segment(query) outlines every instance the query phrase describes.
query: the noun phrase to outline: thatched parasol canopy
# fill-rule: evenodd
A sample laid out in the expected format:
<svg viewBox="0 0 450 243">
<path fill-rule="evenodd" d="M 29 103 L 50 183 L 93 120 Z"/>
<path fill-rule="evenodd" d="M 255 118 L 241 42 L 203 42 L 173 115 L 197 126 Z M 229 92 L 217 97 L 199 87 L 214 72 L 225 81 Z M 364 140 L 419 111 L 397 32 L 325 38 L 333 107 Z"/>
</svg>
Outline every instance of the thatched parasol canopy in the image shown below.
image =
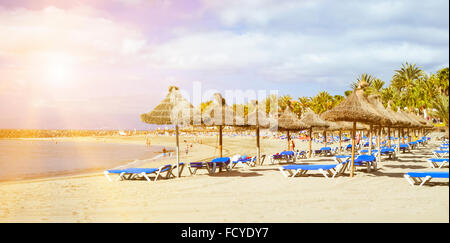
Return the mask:
<svg viewBox="0 0 450 243">
<path fill-rule="evenodd" d="M 399 113 L 394 111 L 391 109 L 392 101 L 389 101 L 386 110 L 391 116 L 397 120 L 397 122 L 393 127 L 403 128 L 406 127 L 410 127 L 412 126 L 412 122 L 408 119 L 407 119 Z"/>
<path fill-rule="evenodd" d="M 379 124 L 385 126 L 392 127 L 400 124 L 402 122 L 398 120 L 387 111 L 381 102 L 380 98 L 382 97 L 379 95 L 370 95 L 368 98 L 369 102 L 374 106 L 379 113 L 380 114 L 384 117 L 386 122 L 383 124 Z"/>
<path fill-rule="evenodd" d="M 146 123 L 160 125 L 185 125 L 192 124 L 195 116 L 199 117 L 200 115 L 190 102 L 185 99 L 181 94 L 178 87 L 174 86 L 169 86 L 169 92 L 166 96 L 151 112 L 140 115 L 141 120 Z"/>
<path fill-rule="evenodd" d="M 270 115 L 266 114 L 264 110 L 260 108 L 258 108 L 256 109 L 247 115 L 247 125 L 251 127 L 254 127 L 258 126 L 262 128 L 268 128 L 272 125 L 270 124 L 274 124 L 276 121 L 270 117 L 268 116 Z"/>
<path fill-rule="evenodd" d="M 180 164 L 179 141 L 179 125 L 185 125 L 192 124 L 194 120 L 194 116 L 198 118 L 199 116 L 194 108 L 186 99 L 182 97 L 178 87 L 174 86 L 169 86 L 169 92 L 162 102 L 155 107 L 151 112 L 140 115 L 141 120 L 146 123 L 152 124 L 163 125 L 175 125 L 176 135 L 176 145 L 177 167 L 177 177 L 180 177 L 180 170 L 179 168 Z"/>
<path fill-rule="evenodd" d="M 308 108 L 301 119 L 299 120 L 303 123 L 312 128 L 327 129 L 330 125 L 329 123 L 321 118 L 315 113 L 310 109 Z"/>
<path fill-rule="evenodd" d="M 400 109 L 399 110 L 397 113 L 399 113 L 403 118 L 404 116 L 405 120 L 407 120 L 412 124 L 408 127 L 415 128 L 423 128 L 424 126 L 419 122 L 413 118 L 406 112 Z"/>
<path fill-rule="evenodd" d="M 352 144 L 351 167 L 351 171 L 350 176 L 353 177 L 354 173 L 355 150 L 356 132 L 356 125 L 358 122 L 372 124 L 384 124 L 388 123 L 388 120 L 378 112 L 374 106 L 370 103 L 364 93 L 363 88 L 367 87 L 368 83 L 361 83 L 359 87 L 352 92 L 349 96 L 334 108 L 323 113 L 322 117 L 326 120 L 333 121 L 345 121 L 352 122 L 353 126 L 352 131 Z"/>
<path fill-rule="evenodd" d="M 417 114 L 410 112 L 412 113 L 409 113 L 411 118 L 415 119 L 417 121 L 422 124 L 425 128 L 433 128 L 434 126 L 427 120 L 420 116 L 416 115 Z"/>
<path fill-rule="evenodd" d="M 309 126 L 300 121 L 297 117 L 297 115 L 292 112 L 288 106 L 278 118 L 278 129 L 282 131 L 297 131 L 304 130 L 309 128 Z"/>
<path fill-rule="evenodd" d="M 234 111 L 233 108 L 227 105 L 225 100 L 220 93 L 215 93 L 214 95 L 212 104 L 209 105 L 202 114 L 202 125 L 209 126 L 246 126 L 244 119 L 244 117 L 237 116 Z"/>
<path fill-rule="evenodd" d="M 331 121 L 338 121 L 359 122 L 369 124 L 378 124 L 382 123 L 384 124 L 388 122 L 387 119 L 377 112 L 374 106 L 370 104 L 362 89 L 359 88 L 354 90 L 349 96 L 334 108 L 323 113 L 322 117 L 326 120 Z"/>
</svg>

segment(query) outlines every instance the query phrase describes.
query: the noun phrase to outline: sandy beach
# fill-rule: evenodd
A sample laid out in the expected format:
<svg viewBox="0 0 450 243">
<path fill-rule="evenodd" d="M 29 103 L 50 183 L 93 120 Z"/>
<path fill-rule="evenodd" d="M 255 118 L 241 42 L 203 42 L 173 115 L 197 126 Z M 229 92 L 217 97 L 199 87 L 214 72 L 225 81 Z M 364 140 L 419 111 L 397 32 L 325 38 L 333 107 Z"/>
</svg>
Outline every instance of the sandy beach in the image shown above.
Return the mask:
<svg viewBox="0 0 450 243">
<path fill-rule="evenodd" d="M 21 181 L 4 182 L 0 183 L 0 222 L 429 222 L 449 222 L 449 196 L 448 179 L 431 186 L 411 187 L 403 177 L 403 173 L 411 171 L 448 171 L 448 167 L 440 169 L 431 169 L 426 160 L 432 156 L 431 151 L 439 144 L 432 135 L 432 140 L 427 146 L 399 156 L 399 160 L 384 160 L 378 164 L 379 169 L 369 173 L 360 168 L 352 179 L 347 175 L 329 179 L 314 173 L 308 177 L 285 178 L 278 170 L 279 164 L 270 165 L 267 158 L 262 166 L 247 168 L 236 168 L 231 172 L 226 172 L 209 175 L 200 170 L 197 175 L 191 176 L 185 167 L 181 178 L 163 179 L 153 182 L 142 180 L 109 182 L 101 171 L 87 174 Z M 195 143 L 193 137 L 185 136 L 181 138 L 181 157 L 183 162 L 206 161 L 218 156 L 217 137 L 201 137 L 202 144 Z M 224 156 L 231 156 L 237 154 L 253 156 L 256 152 L 254 137 L 230 137 L 224 136 Z M 59 140 L 95 141 L 104 143 L 145 144 L 145 136 L 131 136 L 129 137 L 107 137 L 63 138 Z M 286 140 L 274 139 L 261 139 L 262 154 L 269 156 L 286 148 Z M 156 136 L 151 138 L 152 144 L 170 147 L 175 147 L 175 138 L 170 136 Z M 308 160 L 297 161 L 297 163 L 334 163 L 332 157 L 319 157 Z M 157 167 L 164 164 L 177 162 L 174 157 L 157 162 L 150 162 L 140 167 Z M 296 149 L 306 150 L 308 143 L 295 139 Z M 184 149 L 186 145 L 184 141 L 194 144 L 186 156 Z M 314 144 L 314 148 L 319 148 L 322 144 Z"/>
</svg>

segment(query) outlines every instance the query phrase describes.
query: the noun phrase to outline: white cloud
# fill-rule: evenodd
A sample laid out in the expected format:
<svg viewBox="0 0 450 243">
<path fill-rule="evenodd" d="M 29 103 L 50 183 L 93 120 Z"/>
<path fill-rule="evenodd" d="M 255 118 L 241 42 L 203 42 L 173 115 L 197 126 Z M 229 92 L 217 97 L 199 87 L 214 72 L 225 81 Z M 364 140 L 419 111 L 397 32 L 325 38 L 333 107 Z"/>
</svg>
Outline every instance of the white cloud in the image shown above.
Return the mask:
<svg viewBox="0 0 450 243">
<path fill-rule="evenodd" d="M 210 70 L 234 72 L 238 70 L 244 70 L 265 76 L 274 81 L 295 81 L 322 82 L 328 80 L 343 81 L 349 71 L 358 73 L 374 71 L 391 72 L 393 68 L 407 61 L 423 64 L 446 61 L 446 57 L 441 55 L 443 49 L 414 42 L 402 41 L 391 41 L 383 42 L 382 38 L 390 38 L 390 29 L 387 36 L 382 28 L 375 33 L 356 35 L 352 32 L 344 33 L 326 38 L 322 36 L 308 35 L 297 33 L 282 33 L 274 34 L 258 32 L 249 32 L 241 34 L 225 31 L 192 34 L 169 41 L 153 49 L 147 60 L 154 67 L 177 70 L 202 71 Z M 392 65 L 389 70 L 381 70 L 387 65 Z M 323 78 L 331 74 L 333 78 Z M 382 35 L 377 38 L 372 37 L 377 35 Z"/>
<path fill-rule="evenodd" d="M 36 60 L 41 61 L 42 54 L 56 52 L 67 53 L 79 64 L 85 65 L 90 64 L 106 64 L 111 59 L 120 57 L 121 53 L 126 54 L 134 54 L 140 50 L 146 45 L 145 38 L 139 31 L 131 26 L 109 20 L 102 17 L 100 12 L 87 7 L 80 7 L 68 10 L 59 9 L 51 6 L 41 10 L 36 10 L 18 9 L 12 10 L 0 9 L 0 47 L 2 56 L 13 59 L 19 59 L 23 64 L 26 59 L 30 62 L 29 65 L 33 65 Z"/>
</svg>

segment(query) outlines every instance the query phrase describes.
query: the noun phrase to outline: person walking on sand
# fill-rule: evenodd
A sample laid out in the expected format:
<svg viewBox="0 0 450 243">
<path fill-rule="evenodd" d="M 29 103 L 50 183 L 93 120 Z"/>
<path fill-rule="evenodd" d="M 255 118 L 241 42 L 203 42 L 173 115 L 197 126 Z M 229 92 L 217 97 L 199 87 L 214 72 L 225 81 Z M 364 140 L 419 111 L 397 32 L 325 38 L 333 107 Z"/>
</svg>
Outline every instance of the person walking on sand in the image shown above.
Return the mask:
<svg viewBox="0 0 450 243">
<path fill-rule="evenodd" d="M 292 146 L 292 150 L 295 151 L 295 145 L 294 140 L 291 140 Z"/>
<path fill-rule="evenodd" d="M 150 139 L 150 135 L 149 133 L 146 137 L 146 144 L 147 148 L 150 148 L 151 143 Z"/>
</svg>

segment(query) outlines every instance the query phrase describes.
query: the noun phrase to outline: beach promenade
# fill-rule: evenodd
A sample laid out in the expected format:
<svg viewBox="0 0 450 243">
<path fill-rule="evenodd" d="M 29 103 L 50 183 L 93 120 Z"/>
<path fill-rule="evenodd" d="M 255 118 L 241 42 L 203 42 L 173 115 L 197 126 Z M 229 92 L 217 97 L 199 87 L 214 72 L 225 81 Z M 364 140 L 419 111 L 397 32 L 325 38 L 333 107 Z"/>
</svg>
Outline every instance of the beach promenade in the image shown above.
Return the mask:
<svg viewBox="0 0 450 243">
<path fill-rule="evenodd" d="M 408 153 L 400 153 L 398 160 L 384 160 L 378 164 L 378 171 L 365 172 L 361 167 L 355 173 L 355 177 L 351 178 L 347 174 L 330 180 L 314 173 L 306 177 L 284 178 L 278 169 L 279 164 L 271 165 L 267 157 L 263 165 L 249 168 L 235 168 L 231 171 L 209 175 L 202 170 L 191 177 L 186 167 L 181 178 L 163 179 L 153 182 L 140 180 L 109 182 L 102 172 L 54 178 L 0 183 L 0 222 L 220 222 L 399 222 L 449 222 L 449 195 L 448 180 L 430 186 L 412 187 L 403 177 L 404 173 L 411 171 L 448 171 L 448 167 L 437 169 L 430 168 L 427 159 L 432 157 L 432 150 L 439 144 L 432 133 L 432 139 L 426 148 L 420 148 Z M 187 156 L 182 149 L 181 162 L 207 161 L 218 156 L 216 137 L 202 137 L 202 144 L 194 143 Z M 256 152 L 255 147 L 255 137 L 225 137 L 223 142 L 224 156 L 231 156 L 237 154 L 254 156 Z M 286 141 L 279 139 L 261 139 L 261 154 L 271 155 L 286 149 Z M 130 137 L 80 138 L 80 140 L 104 142 L 145 144 L 145 136 Z M 152 137 L 152 144 L 174 147 L 175 140 L 169 136 Z M 297 163 L 333 163 L 333 157 L 316 157 L 311 159 L 297 161 Z M 308 143 L 295 139 L 296 149 L 306 150 Z M 143 167 L 158 167 L 168 161 L 146 163 Z M 182 137 L 180 147 L 184 148 L 184 138 L 189 143 L 194 141 L 194 137 Z M 313 144 L 314 148 L 320 148 L 322 144 Z M 170 162 L 177 162 L 174 157 Z"/>
</svg>

